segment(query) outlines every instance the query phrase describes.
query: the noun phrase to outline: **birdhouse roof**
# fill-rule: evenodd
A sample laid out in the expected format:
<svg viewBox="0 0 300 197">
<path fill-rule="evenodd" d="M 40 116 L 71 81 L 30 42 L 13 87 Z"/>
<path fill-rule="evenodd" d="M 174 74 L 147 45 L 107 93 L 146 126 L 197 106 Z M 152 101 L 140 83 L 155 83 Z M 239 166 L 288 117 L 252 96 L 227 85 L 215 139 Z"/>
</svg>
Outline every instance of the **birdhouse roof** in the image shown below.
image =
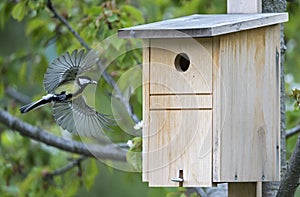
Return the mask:
<svg viewBox="0 0 300 197">
<path fill-rule="evenodd" d="M 209 37 L 251 29 L 282 23 L 288 21 L 288 13 L 257 13 L 255 14 L 213 14 L 207 15 L 197 14 L 158 22 L 147 24 L 126 28 L 120 29 L 118 33 L 120 38 L 174 38 L 197 37 Z"/>
</svg>

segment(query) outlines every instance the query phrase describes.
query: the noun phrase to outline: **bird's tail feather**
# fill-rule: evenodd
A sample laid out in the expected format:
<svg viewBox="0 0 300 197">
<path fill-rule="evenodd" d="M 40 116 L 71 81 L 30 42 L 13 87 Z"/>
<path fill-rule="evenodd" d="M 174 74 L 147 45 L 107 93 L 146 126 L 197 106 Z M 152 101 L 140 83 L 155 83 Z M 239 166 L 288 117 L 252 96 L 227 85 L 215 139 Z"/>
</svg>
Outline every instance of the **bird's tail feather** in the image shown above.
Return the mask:
<svg viewBox="0 0 300 197">
<path fill-rule="evenodd" d="M 32 110 L 33 109 L 34 109 L 48 103 L 52 101 L 52 98 L 48 97 L 43 97 L 43 98 L 39 100 L 28 104 L 21 107 L 20 110 L 21 113 L 26 113 Z"/>
</svg>

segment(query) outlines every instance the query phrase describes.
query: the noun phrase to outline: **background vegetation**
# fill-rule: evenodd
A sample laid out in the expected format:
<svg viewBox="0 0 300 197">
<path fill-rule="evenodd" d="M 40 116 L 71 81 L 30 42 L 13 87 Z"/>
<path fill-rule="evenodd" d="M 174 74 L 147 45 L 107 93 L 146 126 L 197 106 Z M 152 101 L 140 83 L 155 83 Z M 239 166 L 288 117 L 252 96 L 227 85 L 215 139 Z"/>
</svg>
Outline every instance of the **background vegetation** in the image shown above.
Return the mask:
<svg viewBox="0 0 300 197">
<path fill-rule="evenodd" d="M 45 107 L 27 115 L 20 115 L 19 108 L 23 102 L 37 99 L 45 94 L 42 84 L 44 74 L 50 61 L 64 52 L 83 47 L 61 22 L 56 19 L 46 6 L 47 0 L 1 0 L 0 6 L 0 108 L 5 109 L 16 117 L 47 130 L 59 136 L 71 137 L 60 130 L 53 120 L 50 107 Z M 148 188 L 146 183 L 141 183 L 141 175 L 137 173 L 119 171 L 93 159 L 85 159 L 73 168 L 65 173 L 51 177 L 47 175 L 78 159 L 78 155 L 65 152 L 28 139 L 23 137 L 0 124 L 0 196 L 84 196 L 88 192 L 89 196 L 161 196 L 178 196 L 183 195 L 182 190 L 166 188 Z M 77 1 L 67 0 L 63 1 L 53 0 L 53 5 L 59 12 L 91 47 L 97 47 L 99 43 L 117 32 L 119 28 L 197 13 L 226 13 L 226 0 L 122 0 L 108 1 L 78 0 Z M 286 59 L 286 88 L 287 94 L 291 94 L 291 89 L 300 86 L 300 33 L 300 22 L 296 19 L 300 18 L 300 0 L 294 0 L 288 3 L 288 11 L 290 15 L 290 21 L 285 26 L 287 48 Z M 108 72 L 116 81 L 128 70 L 134 65 L 141 63 L 141 50 L 134 50 L 128 54 L 122 55 L 109 65 Z M 112 89 L 102 78 L 96 93 L 96 105 L 102 112 L 111 113 L 110 96 Z M 299 125 L 300 113 L 294 110 L 293 101 L 287 97 L 287 128 L 292 128 Z M 141 92 L 139 88 L 129 97 L 135 114 L 141 119 Z M 123 143 L 135 137 L 117 128 L 110 137 L 117 143 Z M 289 157 L 292 152 L 297 139 L 297 134 L 287 139 L 287 152 Z M 121 41 L 112 43 L 109 50 L 112 54 L 126 46 Z M 23 94 L 21 99 L 12 98 L 11 91 Z M 129 118 L 130 124 L 134 125 L 133 121 Z"/>
</svg>

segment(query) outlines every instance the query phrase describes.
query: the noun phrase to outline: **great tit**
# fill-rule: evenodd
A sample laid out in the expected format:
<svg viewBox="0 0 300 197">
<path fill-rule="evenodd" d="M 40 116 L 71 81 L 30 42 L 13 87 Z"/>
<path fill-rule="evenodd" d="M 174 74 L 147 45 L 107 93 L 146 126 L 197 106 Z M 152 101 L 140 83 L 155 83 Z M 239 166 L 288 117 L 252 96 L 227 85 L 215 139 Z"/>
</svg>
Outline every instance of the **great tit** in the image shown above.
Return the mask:
<svg viewBox="0 0 300 197">
<path fill-rule="evenodd" d="M 93 108 L 87 105 L 83 93 L 84 89 L 91 84 L 96 84 L 98 83 L 85 74 L 97 63 L 98 59 L 96 52 L 91 50 L 86 55 L 83 50 L 74 50 L 71 54 L 68 52 L 60 56 L 50 64 L 44 76 L 44 87 L 48 95 L 42 97 L 42 99 L 28 104 L 20 108 L 21 113 L 25 113 L 43 105 L 52 102 L 53 104 L 53 115 L 56 123 L 64 129 L 72 133 L 84 136 L 93 137 L 98 137 L 103 135 L 103 130 L 109 130 L 109 127 L 113 125 L 113 119 L 107 115 L 99 113 Z"/>
</svg>

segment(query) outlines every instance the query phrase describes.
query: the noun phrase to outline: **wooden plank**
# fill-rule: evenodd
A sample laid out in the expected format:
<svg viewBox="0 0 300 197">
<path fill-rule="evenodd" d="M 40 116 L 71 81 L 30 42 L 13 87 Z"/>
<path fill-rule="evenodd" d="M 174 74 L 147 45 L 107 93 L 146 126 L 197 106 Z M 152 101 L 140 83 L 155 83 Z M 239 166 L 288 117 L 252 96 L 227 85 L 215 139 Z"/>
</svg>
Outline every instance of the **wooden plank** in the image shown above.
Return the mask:
<svg viewBox="0 0 300 197">
<path fill-rule="evenodd" d="M 150 112 L 149 114 L 150 104 L 150 98 L 149 100 L 150 94 L 150 88 L 149 79 L 150 75 L 149 71 L 150 59 L 150 39 L 144 39 L 143 42 L 143 66 L 142 64 L 143 70 L 143 138 L 142 143 L 143 147 L 142 154 L 142 179 L 145 183 L 149 180 L 148 175 L 149 168 L 148 167 L 148 137 L 150 120 L 149 118 Z"/>
<path fill-rule="evenodd" d="M 227 3 L 227 13 L 261 13 L 262 9 L 262 0 L 254 0 L 250 1 L 244 0 L 228 0 Z M 262 185 L 260 181 L 260 184 L 256 183 L 245 183 L 241 184 L 239 183 L 229 183 L 229 190 L 228 194 L 229 197 L 236 196 L 261 197 L 262 195 L 262 190 L 261 192 Z M 258 46 L 262 44 L 263 43 L 258 43 Z M 259 187 L 260 185 L 260 189 L 258 189 Z M 244 43 L 247 44 L 249 43 Z M 254 58 L 256 57 L 251 57 Z"/>
<path fill-rule="evenodd" d="M 214 87 L 219 86 L 219 88 L 214 89 L 214 114 L 213 118 L 214 126 L 214 152 L 215 150 L 213 177 L 215 182 L 233 182 L 242 181 L 246 182 L 267 181 L 275 181 L 280 179 L 280 156 L 279 152 L 280 148 L 279 135 L 280 122 L 279 85 L 279 67 L 276 63 L 276 49 L 280 49 L 279 25 L 267 27 L 221 36 L 219 46 L 219 52 L 213 54 L 214 61 L 217 65 L 214 71 Z M 222 102 L 222 108 L 218 108 L 217 102 Z M 218 44 L 213 45 L 218 47 Z"/>
<path fill-rule="evenodd" d="M 258 13 L 254 14 L 220 14 L 202 15 L 198 14 L 157 22 L 128 28 L 120 29 L 117 35 L 122 38 L 179 38 L 202 37 L 207 37 L 220 35 L 251 29 L 282 23 L 288 21 L 288 13 Z M 246 1 L 242 1 L 246 4 L 247 5 Z M 248 2 L 251 4 L 252 0 Z"/>
<path fill-rule="evenodd" d="M 237 0 L 227 0 L 227 13 L 261 13 L 262 11 L 262 0 L 243 0 L 245 1 Z"/>
<path fill-rule="evenodd" d="M 219 36 L 217 37 L 213 37 L 212 53 L 213 73 L 213 179 L 214 181 L 219 180 L 220 180 L 219 176 L 221 172 L 220 157 L 221 149 L 220 151 L 221 146 L 220 145 L 221 133 L 222 123 L 225 121 L 220 119 L 222 117 L 218 114 L 221 114 L 225 112 L 222 112 L 222 105 L 224 101 L 222 103 L 222 97 L 220 94 L 222 89 L 223 91 L 224 87 L 224 83 L 222 83 L 221 78 L 221 70 L 220 65 L 221 67 L 220 56 L 220 38 Z"/>
<path fill-rule="evenodd" d="M 208 187 L 212 185 L 211 179 L 212 171 L 212 123 L 212 110 L 202 110 L 155 110 L 150 112 L 151 121 L 149 137 L 150 137 L 149 150 L 149 186 L 168 187 L 178 187 L 178 183 L 170 181 L 173 178 L 178 177 L 179 170 L 183 170 L 183 186 L 186 187 L 206 186 Z"/>
<path fill-rule="evenodd" d="M 263 197 L 262 193 L 263 194 L 262 182 L 256 182 L 256 197 Z"/>
<path fill-rule="evenodd" d="M 172 109 L 212 109 L 212 95 L 154 95 L 150 96 L 150 109 L 154 110 L 161 109 L 167 109 L 165 110 Z"/>
<path fill-rule="evenodd" d="M 151 41 L 150 74 L 151 81 L 150 86 L 150 94 L 183 94 L 212 93 L 212 62 L 211 55 L 212 47 L 211 49 L 212 38 L 198 39 L 188 38 L 190 39 L 155 39 Z M 190 65 L 185 72 L 177 71 L 175 64 L 175 59 L 180 53 L 185 53 L 188 57 L 190 61 Z"/>
<path fill-rule="evenodd" d="M 261 183 L 251 182 L 249 183 L 229 183 L 228 186 L 228 196 L 233 197 L 242 197 L 240 196 L 247 197 L 261 197 L 262 195 L 260 187 L 261 187 Z"/>
</svg>

